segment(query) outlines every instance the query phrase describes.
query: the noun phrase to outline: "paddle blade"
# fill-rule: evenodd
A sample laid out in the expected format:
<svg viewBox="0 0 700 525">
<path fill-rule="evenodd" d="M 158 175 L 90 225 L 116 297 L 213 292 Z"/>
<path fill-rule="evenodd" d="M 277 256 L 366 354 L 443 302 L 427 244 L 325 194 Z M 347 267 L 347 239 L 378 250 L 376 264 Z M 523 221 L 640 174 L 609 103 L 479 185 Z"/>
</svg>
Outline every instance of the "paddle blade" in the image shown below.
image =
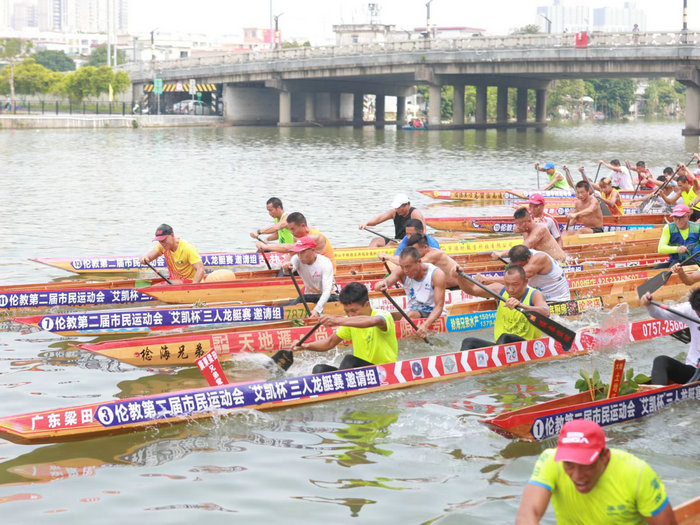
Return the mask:
<svg viewBox="0 0 700 525">
<path fill-rule="evenodd" d="M 280 350 L 274 354 L 271 358 L 273 362 L 279 366 L 282 370 L 287 371 L 293 363 L 293 352 L 289 350 Z"/>
<path fill-rule="evenodd" d="M 639 298 L 640 298 L 647 293 L 653 293 L 664 285 L 669 279 L 672 274 L 672 271 L 665 271 L 658 274 L 641 285 L 637 289 L 637 293 Z"/>
<path fill-rule="evenodd" d="M 526 317 L 528 321 L 544 333 L 560 342 L 565 351 L 569 351 L 575 340 L 576 333 L 545 316 L 537 312 L 521 308 L 517 309 Z"/>
</svg>

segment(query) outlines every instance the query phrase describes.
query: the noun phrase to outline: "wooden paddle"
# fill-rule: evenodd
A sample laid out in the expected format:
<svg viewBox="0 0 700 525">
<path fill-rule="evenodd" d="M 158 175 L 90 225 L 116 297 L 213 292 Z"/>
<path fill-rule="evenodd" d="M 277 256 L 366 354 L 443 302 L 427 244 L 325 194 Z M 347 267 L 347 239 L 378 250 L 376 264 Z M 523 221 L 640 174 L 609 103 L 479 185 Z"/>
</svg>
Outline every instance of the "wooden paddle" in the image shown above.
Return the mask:
<svg viewBox="0 0 700 525">
<path fill-rule="evenodd" d="M 602 197 L 594 193 L 594 197 L 598 200 L 602 215 L 605 216 L 611 216 L 612 214 L 610 210 L 605 202 L 603 202 Z M 587 182 L 591 188 L 591 189 L 595 191 L 591 182 L 586 175 L 582 167 L 581 172 L 583 180 Z"/>
<path fill-rule="evenodd" d="M 521 306 L 515 308 L 526 317 L 526 319 L 537 328 L 551 337 L 560 342 L 565 351 L 569 351 L 575 339 L 576 333 L 545 316 L 535 311 L 529 310 Z M 459 275 L 468 280 L 498 300 L 505 302 L 506 300 L 503 296 L 495 292 L 485 285 L 477 281 L 459 269 L 457 271 Z"/>
<path fill-rule="evenodd" d="M 268 269 L 269 270 L 271 270 L 271 266 L 265 254 L 264 250 L 260 249 L 261 250 L 258 250 L 261 254 L 265 262 Z M 264 242 L 258 235 L 257 240 L 259 241 L 264 243 Z"/>
<path fill-rule="evenodd" d="M 284 371 L 288 370 L 293 363 L 293 351 L 289 350 L 281 350 L 272 355 L 270 359 Z M 319 321 L 311 328 L 295 346 L 300 346 L 321 326 L 321 322 Z"/>
<path fill-rule="evenodd" d="M 383 238 L 387 243 L 393 242 L 397 242 L 397 240 L 392 238 L 390 238 L 380 233 L 365 227 L 364 230 Z"/>
<path fill-rule="evenodd" d="M 300 288 L 295 278 L 293 267 L 290 272 L 290 276 L 298 294 L 304 306 L 306 311 L 309 316 L 311 315 L 311 311 L 306 301 L 305 297 Z"/>
<path fill-rule="evenodd" d="M 600 163 L 599 161 L 598 166 L 594 180 L 594 183 L 598 181 L 597 180 L 600 170 L 602 163 Z M 584 176 L 585 178 L 585 175 Z"/>
<path fill-rule="evenodd" d="M 568 166 L 564 165 L 562 168 L 565 172 L 565 177 L 570 187 L 575 190 L 575 183 L 574 183 L 569 170 Z"/>
<path fill-rule="evenodd" d="M 682 318 L 689 322 L 695 323 L 696 324 L 700 324 L 700 321 L 689 316 L 662 303 L 652 300 L 651 299 L 649 303 L 672 314 Z"/>
<path fill-rule="evenodd" d="M 166 277 L 158 271 L 155 267 L 150 264 L 150 262 L 146 262 L 145 264 L 151 269 L 160 277 L 166 281 L 167 283 L 172 285 L 172 282 Z"/>
<path fill-rule="evenodd" d="M 669 279 L 674 272 L 667 270 L 656 275 L 638 287 L 637 290 L 638 297 L 640 298 L 647 293 L 653 293 L 664 285 Z M 695 261 L 700 254 L 700 250 L 693 255 L 689 257 L 680 263 L 681 266 L 685 266 Z"/>
<path fill-rule="evenodd" d="M 539 191 L 540 187 L 540 171 L 537 164 L 535 167 L 535 169 L 537 177 L 537 188 Z"/>
<path fill-rule="evenodd" d="M 408 315 L 394 300 L 388 293 L 386 290 L 380 290 L 383 294 L 403 317 L 404 317 L 416 332 L 418 331 L 418 328 L 412 319 Z M 422 339 L 428 344 L 432 346 L 432 344 L 427 337 Z"/>
</svg>

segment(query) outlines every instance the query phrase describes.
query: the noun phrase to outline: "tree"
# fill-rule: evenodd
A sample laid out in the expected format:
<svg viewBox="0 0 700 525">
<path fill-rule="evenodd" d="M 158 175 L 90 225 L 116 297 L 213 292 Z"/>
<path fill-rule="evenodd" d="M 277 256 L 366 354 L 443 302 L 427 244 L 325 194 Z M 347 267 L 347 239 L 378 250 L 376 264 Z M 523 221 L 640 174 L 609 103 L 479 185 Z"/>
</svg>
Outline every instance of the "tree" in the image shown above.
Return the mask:
<svg viewBox="0 0 700 525">
<path fill-rule="evenodd" d="M 86 97 L 95 96 L 109 92 L 110 84 L 114 93 L 119 93 L 125 91 L 130 84 L 128 74 L 122 71 L 114 72 L 109 66 L 101 66 L 98 68 L 91 66 L 84 66 L 74 73 L 70 73 L 66 75 L 64 83 L 64 90 L 72 102 L 78 103 L 82 102 Z"/>
<path fill-rule="evenodd" d="M 64 51 L 43 50 L 35 53 L 32 57 L 37 63 L 53 71 L 62 72 L 75 71 L 76 65 L 72 58 L 67 56 Z"/>
<path fill-rule="evenodd" d="M 511 34 L 515 35 L 536 34 L 540 33 L 540 26 L 535 24 L 529 24 L 524 26 L 513 31 Z"/>
<path fill-rule="evenodd" d="M 102 44 L 97 46 L 93 49 L 87 64 L 89 66 L 99 67 L 100 66 L 107 65 L 107 44 Z M 126 59 L 125 52 L 121 50 L 118 50 L 117 55 L 117 65 L 126 63 Z"/>
<path fill-rule="evenodd" d="M 9 76 L 9 84 L 11 95 L 11 108 L 14 112 L 16 106 L 15 97 L 15 77 L 14 72 L 15 64 L 19 62 L 29 55 L 33 47 L 33 42 L 29 40 L 24 40 L 17 38 L 5 38 L 0 40 L 0 59 L 8 64 L 10 69 Z"/>
<path fill-rule="evenodd" d="M 54 72 L 35 62 L 33 58 L 29 58 L 14 66 L 14 76 L 15 92 L 17 93 L 29 95 L 49 93 L 55 90 L 55 84 L 61 81 L 62 74 Z M 9 68 L 5 68 L 0 74 L 0 90 L 8 90 L 10 79 L 10 72 Z"/>
<path fill-rule="evenodd" d="M 597 106 L 606 105 L 612 115 L 617 117 L 628 113 L 630 105 L 634 99 L 635 93 L 635 82 L 631 79 L 594 79 L 585 81 L 587 94 L 596 100 Z"/>
</svg>

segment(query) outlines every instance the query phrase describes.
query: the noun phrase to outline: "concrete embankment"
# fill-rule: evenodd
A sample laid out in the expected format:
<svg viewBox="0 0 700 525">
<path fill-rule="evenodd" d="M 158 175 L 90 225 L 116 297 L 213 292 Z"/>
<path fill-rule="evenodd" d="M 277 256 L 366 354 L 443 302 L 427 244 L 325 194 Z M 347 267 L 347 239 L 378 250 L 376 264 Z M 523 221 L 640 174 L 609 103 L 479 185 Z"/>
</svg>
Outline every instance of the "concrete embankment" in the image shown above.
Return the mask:
<svg viewBox="0 0 700 525">
<path fill-rule="evenodd" d="M 147 127 L 210 126 L 223 125 L 223 117 L 213 116 L 169 115 L 128 115 L 124 116 L 118 115 L 1 115 L 0 120 L 0 129 L 80 128 L 128 128 Z"/>
</svg>

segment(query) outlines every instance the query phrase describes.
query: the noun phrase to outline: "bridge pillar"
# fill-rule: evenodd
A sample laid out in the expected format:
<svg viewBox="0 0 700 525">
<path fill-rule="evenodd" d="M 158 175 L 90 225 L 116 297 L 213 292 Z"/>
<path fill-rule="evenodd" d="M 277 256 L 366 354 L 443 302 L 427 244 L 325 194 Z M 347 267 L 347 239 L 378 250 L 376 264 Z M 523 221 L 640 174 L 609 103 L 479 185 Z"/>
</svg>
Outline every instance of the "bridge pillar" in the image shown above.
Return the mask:
<svg viewBox="0 0 700 525">
<path fill-rule="evenodd" d="M 686 96 L 685 119 L 685 127 L 682 131 L 682 135 L 687 136 L 695 136 L 700 135 L 700 86 L 692 84 L 686 84 Z"/>
<path fill-rule="evenodd" d="M 463 127 L 465 122 L 465 88 L 463 84 L 453 85 L 453 125 L 459 127 Z"/>
<path fill-rule="evenodd" d="M 517 97 L 516 120 L 517 124 L 525 124 L 527 121 L 528 97 L 528 88 L 517 88 Z"/>
<path fill-rule="evenodd" d="M 340 98 L 340 117 L 341 121 L 352 122 L 353 118 L 354 100 L 355 96 L 351 93 L 341 93 Z"/>
<path fill-rule="evenodd" d="M 313 122 L 316 120 L 315 113 L 315 97 L 314 93 L 305 93 L 305 122 Z"/>
<path fill-rule="evenodd" d="M 358 128 L 363 127 L 364 117 L 364 98 L 363 93 L 354 93 L 353 98 L 353 115 L 352 119 L 353 123 L 353 127 Z"/>
<path fill-rule="evenodd" d="M 385 126 L 385 95 L 376 95 L 375 106 L 375 128 L 379 129 L 383 129 Z"/>
<path fill-rule="evenodd" d="M 546 89 L 536 89 L 536 105 L 535 109 L 536 119 L 536 123 L 542 125 L 536 128 L 540 131 L 542 126 L 546 125 L 546 113 L 547 91 Z"/>
<path fill-rule="evenodd" d="M 292 120 L 291 113 L 292 96 L 291 92 L 285 91 L 279 91 L 279 118 L 278 125 L 282 126 L 291 124 Z"/>
<path fill-rule="evenodd" d="M 508 86 L 498 86 L 497 91 L 497 123 L 500 124 L 507 125 L 508 121 Z"/>
<path fill-rule="evenodd" d="M 233 125 L 276 125 L 279 121 L 279 90 L 271 88 L 237 87 L 225 83 L 223 86 L 222 99 L 224 106 L 224 120 Z"/>
<path fill-rule="evenodd" d="M 428 125 L 438 127 L 441 125 L 441 86 L 431 84 L 429 87 L 428 116 Z"/>
<path fill-rule="evenodd" d="M 397 127 L 399 127 L 406 124 L 406 96 L 397 96 L 397 104 L 396 123 Z"/>
<path fill-rule="evenodd" d="M 330 110 L 329 108 L 330 113 L 329 120 L 333 122 L 340 121 L 340 103 L 341 93 L 330 93 Z"/>
<path fill-rule="evenodd" d="M 476 97 L 475 120 L 476 125 L 485 125 L 487 118 L 487 85 L 476 85 Z"/>
</svg>

